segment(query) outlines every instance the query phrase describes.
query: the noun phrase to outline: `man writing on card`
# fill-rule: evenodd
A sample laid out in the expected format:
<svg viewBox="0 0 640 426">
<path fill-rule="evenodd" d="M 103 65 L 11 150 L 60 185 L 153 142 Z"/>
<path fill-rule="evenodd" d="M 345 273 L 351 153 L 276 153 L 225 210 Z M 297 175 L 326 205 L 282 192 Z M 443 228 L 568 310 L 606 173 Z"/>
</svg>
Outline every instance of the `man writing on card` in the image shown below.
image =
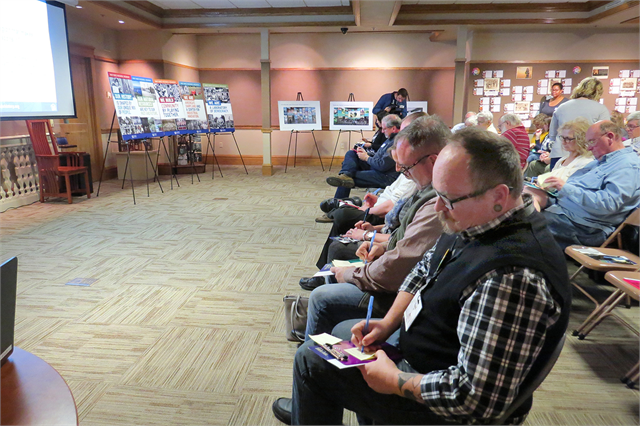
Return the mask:
<svg viewBox="0 0 640 426">
<path fill-rule="evenodd" d="M 393 306 L 384 319 L 370 322 L 369 333 L 363 335 L 364 321 L 351 328 L 353 344 L 369 346 L 399 332 L 399 346 L 404 358 L 396 364 L 378 350 L 377 360 L 355 370 L 337 370 L 307 349 L 307 342 L 295 353 L 291 424 L 341 424 L 344 407 L 380 424 L 494 424 L 513 402 L 525 377 L 539 372 L 535 360 L 552 352 L 564 334 L 568 323 L 571 295 L 564 258 L 529 197 L 522 197 L 523 180 L 517 152 L 507 140 L 479 129 L 469 128 L 456 133 L 439 155 L 434 167 L 432 185 L 438 196 L 436 207 L 446 232 L 406 278 Z M 507 424 L 522 423 L 531 406 L 530 400 L 514 411 Z M 274 412 L 279 419 L 289 420 L 283 415 L 286 399 L 274 402 Z M 334 329 L 333 334 L 343 338 L 344 323 Z"/>
</svg>

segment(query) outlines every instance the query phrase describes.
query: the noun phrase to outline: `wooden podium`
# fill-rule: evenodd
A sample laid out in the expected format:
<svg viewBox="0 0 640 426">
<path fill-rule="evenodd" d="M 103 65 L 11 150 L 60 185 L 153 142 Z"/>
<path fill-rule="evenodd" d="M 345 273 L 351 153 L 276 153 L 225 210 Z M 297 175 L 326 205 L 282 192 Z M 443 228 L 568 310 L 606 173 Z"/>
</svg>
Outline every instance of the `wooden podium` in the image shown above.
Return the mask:
<svg viewBox="0 0 640 426">
<path fill-rule="evenodd" d="M 1 408 L 1 425 L 78 425 L 78 417 L 74 398 L 67 384 L 57 371 L 47 363 L 38 357 L 15 346 L 13 353 L 1 368 Z"/>
</svg>

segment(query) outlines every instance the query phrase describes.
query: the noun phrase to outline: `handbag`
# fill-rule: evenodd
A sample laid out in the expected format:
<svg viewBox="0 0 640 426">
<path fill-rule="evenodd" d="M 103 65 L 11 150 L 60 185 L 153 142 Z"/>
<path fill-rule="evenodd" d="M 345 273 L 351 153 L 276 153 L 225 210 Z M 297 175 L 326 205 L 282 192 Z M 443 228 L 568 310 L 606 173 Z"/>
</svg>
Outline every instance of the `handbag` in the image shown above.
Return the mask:
<svg viewBox="0 0 640 426">
<path fill-rule="evenodd" d="M 308 304 L 309 298 L 304 296 L 294 295 L 287 295 L 283 297 L 285 316 L 285 331 L 287 340 L 301 343 L 305 341 L 305 336 Z"/>
</svg>

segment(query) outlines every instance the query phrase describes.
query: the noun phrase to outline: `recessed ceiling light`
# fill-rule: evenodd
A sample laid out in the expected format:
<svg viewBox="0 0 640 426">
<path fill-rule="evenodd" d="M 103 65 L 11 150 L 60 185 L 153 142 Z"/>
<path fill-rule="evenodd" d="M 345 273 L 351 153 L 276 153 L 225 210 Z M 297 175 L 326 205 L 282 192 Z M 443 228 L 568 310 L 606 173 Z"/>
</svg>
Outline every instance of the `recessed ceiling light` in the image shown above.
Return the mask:
<svg viewBox="0 0 640 426">
<path fill-rule="evenodd" d="M 79 9 L 82 9 L 83 7 L 79 5 L 74 6 Z"/>
<path fill-rule="evenodd" d="M 117 21 L 121 24 L 124 24 L 126 22 L 122 20 Z"/>
</svg>

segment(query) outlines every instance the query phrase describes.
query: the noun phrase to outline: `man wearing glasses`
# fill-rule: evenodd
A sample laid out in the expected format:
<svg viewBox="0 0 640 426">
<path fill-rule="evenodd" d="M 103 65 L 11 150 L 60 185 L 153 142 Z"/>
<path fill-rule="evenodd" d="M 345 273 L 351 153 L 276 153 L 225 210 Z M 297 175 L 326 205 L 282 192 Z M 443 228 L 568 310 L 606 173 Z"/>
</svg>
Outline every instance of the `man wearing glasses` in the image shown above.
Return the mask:
<svg viewBox="0 0 640 426">
<path fill-rule="evenodd" d="M 339 175 L 326 178 L 328 184 L 337 188 L 334 198 L 343 199 L 349 197 L 350 189 L 355 187 L 368 188 L 384 188 L 394 182 L 399 175 L 395 168 L 395 162 L 392 157 L 390 151 L 395 135 L 400 131 L 401 121 L 397 115 L 389 114 L 382 119 L 382 130 L 387 139 L 373 156 L 369 156 L 366 150 L 359 146 L 356 150 L 346 152 Z"/>
<path fill-rule="evenodd" d="M 544 184 L 559 191 L 554 197 L 542 194 L 541 205 L 550 230 L 558 243 L 563 249 L 571 245 L 600 246 L 611 232 L 640 204 L 640 160 L 631 148 L 625 148 L 621 138 L 621 129 L 611 121 L 604 120 L 591 125 L 586 134 L 588 148 L 596 159 L 571 175 L 566 181 L 556 177 L 546 180 Z"/>
<path fill-rule="evenodd" d="M 380 424 L 496 424 L 513 402 L 524 379 L 541 371 L 536 359 L 548 357 L 563 336 L 568 324 L 571 293 L 563 255 L 529 198 L 522 198 L 523 179 L 518 154 L 508 140 L 476 128 L 468 128 L 454 134 L 450 142 L 440 153 L 433 169 L 433 187 L 438 193 L 435 209 L 447 231 L 407 276 L 392 308 L 383 319 L 370 321 L 367 334 L 363 320 L 349 329 L 350 323 L 343 323 L 334 329 L 334 335 L 345 339 L 345 328 L 356 346 L 369 346 L 398 334 L 403 359 L 396 363 L 378 349 L 375 361 L 353 369 L 338 370 L 307 349 L 310 343 L 304 343 L 295 355 L 291 424 L 341 424 L 344 407 Z M 521 424 L 532 406 L 530 399 L 517 408 L 504 424 Z"/>
<path fill-rule="evenodd" d="M 628 115 L 626 120 L 626 128 L 629 138 L 625 143 L 626 146 L 631 146 L 638 155 L 640 155 L 640 111 L 636 111 Z"/>
</svg>

